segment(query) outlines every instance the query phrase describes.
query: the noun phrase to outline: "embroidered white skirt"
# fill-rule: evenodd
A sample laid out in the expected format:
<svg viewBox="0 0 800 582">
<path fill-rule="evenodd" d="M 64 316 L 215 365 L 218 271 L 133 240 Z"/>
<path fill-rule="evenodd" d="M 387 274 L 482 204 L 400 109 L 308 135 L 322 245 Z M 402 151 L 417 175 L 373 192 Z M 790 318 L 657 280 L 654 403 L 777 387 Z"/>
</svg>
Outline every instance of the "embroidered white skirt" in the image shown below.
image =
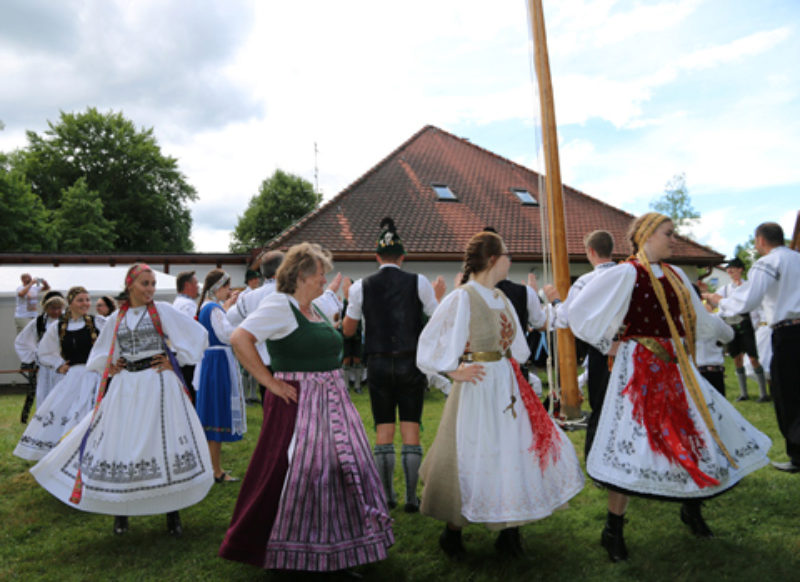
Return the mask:
<svg viewBox="0 0 800 582">
<path fill-rule="evenodd" d="M 693 368 L 718 434 L 736 463 L 737 467 L 731 465 L 714 439 L 690 396 L 686 393 L 690 418 L 703 442 L 699 455 L 697 466 L 703 473 L 719 481 L 719 485 L 699 486 L 685 468 L 653 450 L 649 443 L 647 429 L 634 420 L 632 398 L 622 393 L 634 372 L 634 358 L 635 342 L 629 341 L 622 343 L 616 356 L 593 446 L 587 460 L 587 472 L 592 478 L 633 493 L 671 498 L 701 498 L 713 496 L 731 487 L 746 475 L 768 464 L 767 454 L 771 445 L 770 439 L 753 426 L 715 389 Z M 631 387 L 639 391 L 643 387 Z"/>
<path fill-rule="evenodd" d="M 49 454 L 30 470 L 41 485 L 60 500 L 80 510 L 111 515 L 144 515 L 170 512 L 195 504 L 204 498 L 214 482 L 208 447 L 197 415 L 174 373 L 147 369 L 136 372 L 123 371 L 114 377 L 93 421 L 80 464 L 83 484 L 82 500 L 77 505 L 69 502 L 78 469 L 81 442 L 92 420 L 91 413 Z"/>
<path fill-rule="evenodd" d="M 420 470 L 425 486 L 421 510 L 423 514 L 459 524 L 466 522 L 496 524 L 500 527 L 518 525 L 547 517 L 582 490 L 585 478 L 572 443 L 550 418 L 543 413 L 543 421 L 553 426 L 532 426 L 510 364 L 507 360 L 483 363 L 486 375 L 481 382 L 458 384 L 450 395 L 434 442 Z M 532 446 L 534 431 L 556 430 L 555 458 L 541 464 L 537 453 L 527 450 Z M 459 516 L 452 515 L 453 510 L 447 507 L 452 499 L 460 499 Z M 454 454 L 457 460 L 457 475 L 453 474 L 450 460 Z M 512 391 L 516 399 L 514 406 L 515 418 L 509 407 Z"/>
<path fill-rule="evenodd" d="M 62 437 L 75 427 L 95 404 L 100 377 L 96 372 L 87 370 L 85 365 L 73 365 L 64 376 L 57 375 L 63 379 L 54 386 L 45 400 L 37 405 L 37 409 L 14 451 L 16 456 L 29 460 L 39 460 L 56 447 Z"/>
</svg>

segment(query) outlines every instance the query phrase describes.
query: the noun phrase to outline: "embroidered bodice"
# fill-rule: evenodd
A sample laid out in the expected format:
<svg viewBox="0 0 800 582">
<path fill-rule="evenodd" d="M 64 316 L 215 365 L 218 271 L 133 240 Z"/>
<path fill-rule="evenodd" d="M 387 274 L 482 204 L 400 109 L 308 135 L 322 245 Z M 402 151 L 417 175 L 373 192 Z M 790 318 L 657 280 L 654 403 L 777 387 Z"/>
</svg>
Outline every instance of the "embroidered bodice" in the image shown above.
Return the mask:
<svg viewBox="0 0 800 582">
<path fill-rule="evenodd" d="M 130 309 L 120 323 L 118 331 L 118 344 L 121 357 L 133 362 L 163 352 L 162 341 L 145 308 L 138 308 L 142 311 Z M 135 323 L 131 329 L 130 325 L 132 318 Z"/>
</svg>

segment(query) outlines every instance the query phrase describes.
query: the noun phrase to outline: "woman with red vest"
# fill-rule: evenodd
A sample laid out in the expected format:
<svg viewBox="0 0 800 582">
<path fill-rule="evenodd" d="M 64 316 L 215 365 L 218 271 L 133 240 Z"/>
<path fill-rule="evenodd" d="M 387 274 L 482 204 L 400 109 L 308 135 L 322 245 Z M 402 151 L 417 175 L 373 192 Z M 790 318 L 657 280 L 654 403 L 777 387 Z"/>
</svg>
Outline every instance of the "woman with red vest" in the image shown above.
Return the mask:
<svg viewBox="0 0 800 582">
<path fill-rule="evenodd" d="M 623 522 L 629 494 L 682 502 L 680 517 L 698 537 L 713 537 L 700 512 L 700 502 L 726 491 L 747 474 L 766 465 L 771 440 L 746 421 L 727 400 L 699 374 L 694 360 L 695 339 L 715 324 L 692 289 L 690 280 L 680 269 L 664 262 L 672 255 L 676 239 L 672 220 L 658 213 L 648 213 L 634 221 L 628 233 L 634 254 L 629 260 L 598 275 L 585 288 L 570 307 L 570 326 L 576 335 L 606 353 L 618 342 L 610 379 L 593 446 L 587 459 L 587 472 L 594 480 L 606 484 L 609 490 L 608 517 L 600 540 L 613 562 L 628 558 L 623 536 Z"/>
</svg>

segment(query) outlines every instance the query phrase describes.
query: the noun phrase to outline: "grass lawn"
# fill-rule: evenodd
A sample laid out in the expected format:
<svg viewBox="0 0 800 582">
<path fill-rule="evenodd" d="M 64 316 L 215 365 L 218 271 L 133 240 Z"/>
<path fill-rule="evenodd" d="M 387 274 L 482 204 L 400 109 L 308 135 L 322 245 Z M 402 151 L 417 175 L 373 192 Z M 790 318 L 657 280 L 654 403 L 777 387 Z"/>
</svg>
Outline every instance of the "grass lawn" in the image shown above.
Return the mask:
<svg viewBox="0 0 800 582">
<path fill-rule="evenodd" d="M 357 568 L 366 580 L 441 580 L 464 581 L 512 580 L 623 580 L 627 581 L 692 580 L 800 580 L 800 475 L 785 474 L 768 467 L 745 478 L 735 489 L 705 505 L 704 514 L 717 538 L 695 539 L 679 519 L 679 505 L 634 498 L 630 503 L 625 534 L 631 558 L 625 563 L 611 564 L 599 542 L 606 511 L 606 494 L 589 483 L 565 510 L 521 529 L 529 559 L 511 562 L 497 558 L 493 547 L 494 535 L 481 526 L 469 526 L 463 533 L 469 559 L 459 564 L 448 561 L 437 545 L 442 525 L 429 518 L 403 513 L 402 505 L 393 511 L 396 542 L 386 561 Z M 18 422 L 24 396 L 20 394 L 0 394 L 0 580 L 221 580 L 226 581 L 319 579 L 313 576 L 273 574 L 215 556 L 227 528 L 239 488 L 238 484 L 215 485 L 204 501 L 181 512 L 185 534 L 178 540 L 167 535 L 164 516 L 130 517 L 130 531 L 120 538 L 112 533 L 112 517 L 81 512 L 58 501 L 39 487 L 28 471 L 31 464 L 10 454 L 25 428 Z M 261 426 L 260 407 L 248 407 L 249 431 L 242 442 L 223 445 L 223 466 L 238 476 L 244 475 Z M 772 459 L 787 460 L 772 406 L 751 401 L 735 404 L 748 419 L 773 439 Z M 426 451 L 433 439 L 444 403 L 443 395 L 436 391 L 427 395 L 422 436 Z M 367 433 L 374 442 L 367 394 L 353 394 L 353 399 L 367 425 Z M 584 432 L 568 433 L 582 459 Z M 729 366 L 727 378 L 729 399 L 736 396 L 735 377 Z M 398 442 L 396 489 L 403 494 Z M 754 383 L 749 393 L 758 394 Z"/>
</svg>

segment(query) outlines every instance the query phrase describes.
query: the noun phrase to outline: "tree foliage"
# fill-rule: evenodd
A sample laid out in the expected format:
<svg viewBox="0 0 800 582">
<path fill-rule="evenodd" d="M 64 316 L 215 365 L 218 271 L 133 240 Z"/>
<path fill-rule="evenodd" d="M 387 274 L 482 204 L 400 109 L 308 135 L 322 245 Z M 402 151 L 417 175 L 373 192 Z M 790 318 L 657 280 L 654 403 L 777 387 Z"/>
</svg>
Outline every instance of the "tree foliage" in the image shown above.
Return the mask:
<svg viewBox="0 0 800 582">
<path fill-rule="evenodd" d="M 41 200 L 31 191 L 30 186 L 21 173 L 0 168 L 0 252 L 17 252 L 21 251 L 32 252 L 51 250 L 54 244 L 49 226 L 49 214 Z"/>
<path fill-rule="evenodd" d="M 82 239 L 99 242 L 97 235 L 113 223 L 117 239 L 113 249 L 121 251 L 177 252 L 193 250 L 190 236 L 192 219 L 186 203 L 197 198 L 195 191 L 178 169 L 176 159 L 163 155 L 151 129 L 139 130 L 119 112 L 100 113 L 93 107 L 82 113 L 62 113 L 57 124 L 48 121 L 48 129 L 41 135 L 28 131 L 28 147 L 20 153 L 19 167 L 31 184 L 31 189 L 51 212 L 61 209 L 61 196 L 71 191 L 71 205 L 81 196 L 99 197 L 103 220 L 92 224 L 95 232 Z"/>
<path fill-rule="evenodd" d="M 103 202 L 97 192 L 89 190 L 85 179 L 81 176 L 73 186 L 63 191 L 60 200 L 60 207 L 53 212 L 52 229 L 53 238 L 56 240 L 57 250 L 61 252 L 103 252 L 113 250 L 116 237 L 114 230 L 114 222 L 107 219 L 103 216 Z"/>
<path fill-rule="evenodd" d="M 681 235 L 686 235 L 688 230 L 700 218 L 700 214 L 693 208 L 687 186 L 685 173 L 675 174 L 665 187 L 665 194 L 660 198 L 651 204 L 651 209 L 655 211 L 668 216 L 671 218 L 676 229 Z"/>
<path fill-rule="evenodd" d="M 321 202 L 321 194 L 315 193 L 311 183 L 301 177 L 277 169 L 272 176 L 262 182 L 258 194 L 252 197 L 243 215 L 239 217 L 238 222 L 231 236 L 232 240 L 230 247 L 231 252 L 243 252 L 263 245 L 297 220 L 315 208 Z"/>
</svg>

